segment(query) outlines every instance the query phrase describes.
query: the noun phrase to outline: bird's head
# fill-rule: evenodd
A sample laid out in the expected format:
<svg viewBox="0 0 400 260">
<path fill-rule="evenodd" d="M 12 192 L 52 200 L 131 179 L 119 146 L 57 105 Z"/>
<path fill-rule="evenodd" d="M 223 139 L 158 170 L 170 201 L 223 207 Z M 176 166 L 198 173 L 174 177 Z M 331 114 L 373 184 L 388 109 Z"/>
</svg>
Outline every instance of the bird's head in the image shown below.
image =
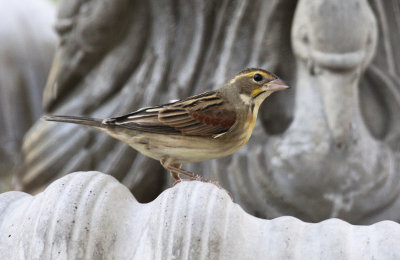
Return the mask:
<svg viewBox="0 0 400 260">
<path fill-rule="evenodd" d="M 291 88 L 278 77 L 272 73 L 261 69 L 256 69 L 250 68 L 240 72 L 236 75 L 228 82 L 228 86 L 236 88 L 237 92 L 236 92 L 239 96 L 240 100 L 249 105 L 254 105 L 259 106 L 268 96 L 274 92 Z"/>
</svg>

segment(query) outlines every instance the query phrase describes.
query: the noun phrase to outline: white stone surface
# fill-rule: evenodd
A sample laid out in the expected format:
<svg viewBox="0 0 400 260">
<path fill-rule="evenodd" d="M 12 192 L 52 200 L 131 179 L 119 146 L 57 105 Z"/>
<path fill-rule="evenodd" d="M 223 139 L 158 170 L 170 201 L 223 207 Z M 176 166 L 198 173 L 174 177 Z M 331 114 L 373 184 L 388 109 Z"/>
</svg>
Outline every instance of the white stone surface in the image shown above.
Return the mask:
<svg viewBox="0 0 400 260">
<path fill-rule="evenodd" d="M 211 184 L 196 182 L 184 182 L 164 192 L 153 202 L 146 204 L 138 203 L 127 188 L 110 176 L 97 172 L 76 172 L 68 175 L 54 182 L 43 192 L 35 196 L 15 191 L 0 194 L 0 259 L 400 259 L 400 225 L 391 221 L 384 221 L 368 226 L 355 226 L 337 219 L 332 219 L 314 224 L 304 222 L 292 217 L 282 217 L 271 220 L 259 219 L 248 214 L 232 201 L 226 192 Z"/>
</svg>

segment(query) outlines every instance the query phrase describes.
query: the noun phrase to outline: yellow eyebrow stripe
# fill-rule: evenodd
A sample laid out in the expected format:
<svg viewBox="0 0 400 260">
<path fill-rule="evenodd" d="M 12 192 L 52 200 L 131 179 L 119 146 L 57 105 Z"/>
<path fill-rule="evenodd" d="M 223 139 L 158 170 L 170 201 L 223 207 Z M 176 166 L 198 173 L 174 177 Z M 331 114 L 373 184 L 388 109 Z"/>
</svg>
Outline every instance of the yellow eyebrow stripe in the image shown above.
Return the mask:
<svg viewBox="0 0 400 260">
<path fill-rule="evenodd" d="M 267 77 L 271 77 L 271 75 L 266 73 L 262 71 L 253 71 L 248 73 L 237 75 L 240 76 L 253 77 L 255 73 L 256 74 L 257 73 L 262 75 L 263 76 L 269 78 Z"/>
<path fill-rule="evenodd" d="M 231 81 L 232 84 L 237 78 L 245 76 L 246 77 L 253 77 L 256 73 L 260 74 L 265 77 L 267 78 L 271 78 L 272 75 L 269 74 L 262 71 L 254 71 L 250 72 L 242 74 L 236 75 Z"/>
</svg>

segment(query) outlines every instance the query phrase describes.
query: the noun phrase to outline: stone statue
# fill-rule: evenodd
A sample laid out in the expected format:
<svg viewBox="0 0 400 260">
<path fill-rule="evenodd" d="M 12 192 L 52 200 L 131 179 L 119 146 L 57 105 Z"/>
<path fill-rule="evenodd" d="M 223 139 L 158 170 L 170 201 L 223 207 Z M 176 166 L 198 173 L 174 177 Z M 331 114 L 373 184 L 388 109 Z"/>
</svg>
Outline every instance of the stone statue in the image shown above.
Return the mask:
<svg viewBox="0 0 400 260">
<path fill-rule="evenodd" d="M 370 223 L 380 219 L 400 220 L 398 195 L 400 190 L 399 130 L 400 112 L 399 85 L 381 82 L 379 69 L 373 67 L 364 73 L 374 54 L 377 41 L 377 25 L 373 12 L 365 1 L 300 1 L 296 7 L 291 34 L 292 46 L 296 61 L 295 95 L 290 124 L 285 127 L 281 126 L 280 132 L 268 133 L 269 123 L 275 120 L 267 115 L 260 135 L 256 137 L 253 144 L 248 146 L 247 152 L 234 154 L 230 162 L 215 162 L 217 171 L 213 171 L 220 176 L 224 187 L 228 187 L 247 210 L 263 217 L 272 218 L 283 215 L 292 215 L 308 221 L 319 221 L 332 217 L 339 217 L 353 223 Z M 279 106 L 269 109 L 284 110 L 291 102 L 290 97 L 282 95 Z M 229 174 L 225 174 L 224 168 L 228 169 Z M 269 134 L 270 138 L 265 138 L 265 133 Z M 388 116 L 388 119 L 375 119 Z"/>
<path fill-rule="evenodd" d="M 0 138 L 0 193 L 12 189 L 12 169 L 20 162 L 20 149 L 24 135 L 34 123 L 42 114 L 42 93 L 50 67 L 57 39 L 52 27 L 55 20 L 55 8 L 53 4 L 45 0 L 30 1 L 24 0 L 17 1 L 0 1 L 0 16 L 2 21 L 0 25 Z"/>
<path fill-rule="evenodd" d="M 84 115 L 103 118 L 123 114 L 144 106 L 157 104 L 218 87 L 237 71 L 247 67 L 263 67 L 278 74 L 293 87 L 292 94 L 278 93 L 260 109 L 261 119 L 249 144 L 234 156 L 191 167 L 193 171 L 204 174 L 211 179 L 217 179 L 249 213 L 266 219 L 288 214 L 307 221 L 318 221 L 336 216 L 353 223 L 369 223 L 384 219 L 399 220 L 399 152 L 400 60 L 395 45 L 399 37 L 397 24 L 388 22 L 389 17 L 396 17 L 400 4 L 396 2 L 356 0 L 244 1 L 185 1 L 177 5 L 171 1 L 61 1 L 56 26 L 60 39 L 51 73 L 44 92 L 44 103 L 47 114 Z M 80 126 L 50 123 L 38 121 L 26 136 L 22 152 L 24 160 L 15 177 L 20 189 L 31 192 L 39 191 L 50 181 L 77 170 L 98 170 L 114 176 L 130 189 L 139 201 L 151 201 L 165 188 L 167 176 L 157 162 L 136 153 L 133 149 L 102 134 Z"/>
</svg>

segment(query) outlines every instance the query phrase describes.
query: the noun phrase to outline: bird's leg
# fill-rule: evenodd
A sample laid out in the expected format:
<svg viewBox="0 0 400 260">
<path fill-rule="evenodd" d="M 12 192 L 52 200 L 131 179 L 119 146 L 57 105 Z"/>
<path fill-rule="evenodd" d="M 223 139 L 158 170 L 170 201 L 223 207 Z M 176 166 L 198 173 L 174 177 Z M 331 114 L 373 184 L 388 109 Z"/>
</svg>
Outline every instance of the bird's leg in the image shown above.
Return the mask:
<svg viewBox="0 0 400 260">
<path fill-rule="evenodd" d="M 213 181 L 206 179 L 199 175 L 185 170 L 181 168 L 182 164 L 180 163 L 176 163 L 171 159 L 161 159 L 160 162 L 163 167 L 170 172 L 171 176 L 173 177 L 175 181 L 173 185 L 175 185 L 180 182 L 186 180 L 197 180 L 203 182 L 211 183 L 215 185 L 219 188 L 226 191 L 233 201 L 233 198 L 231 194 L 220 185 L 217 181 Z M 191 179 L 181 179 L 178 174 L 181 174 L 189 177 Z"/>
<path fill-rule="evenodd" d="M 174 160 L 168 159 L 161 159 L 160 162 L 165 169 L 168 170 L 175 181 L 174 185 L 178 183 L 183 180 L 179 177 L 179 173 L 188 177 L 192 180 L 197 180 L 205 182 L 210 182 L 199 175 L 198 175 L 194 173 L 181 169 L 181 163 L 176 163 L 172 161 Z"/>
<path fill-rule="evenodd" d="M 175 183 L 174 181 L 173 186 L 174 186 L 182 181 L 182 180 L 179 176 L 179 172 L 176 171 L 176 169 L 181 169 L 179 168 L 183 165 L 178 163 L 174 163 L 170 165 L 169 169 L 171 176 L 175 179 Z M 172 169 L 173 168 L 175 169 Z"/>
<path fill-rule="evenodd" d="M 171 164 L 170 170 L 169 168 L 170 174 L 174 179 L 175 181 L 174 185 L 179 182 L 181 181 L 181 177 L 180 179 L 179 174 L 176 170 L 172 169 L 171 169 L 172 167 L 180 169 L 180 168 L 182 164 L 178 164 L 179 163 L 175 164 Z"/>
</svg>

